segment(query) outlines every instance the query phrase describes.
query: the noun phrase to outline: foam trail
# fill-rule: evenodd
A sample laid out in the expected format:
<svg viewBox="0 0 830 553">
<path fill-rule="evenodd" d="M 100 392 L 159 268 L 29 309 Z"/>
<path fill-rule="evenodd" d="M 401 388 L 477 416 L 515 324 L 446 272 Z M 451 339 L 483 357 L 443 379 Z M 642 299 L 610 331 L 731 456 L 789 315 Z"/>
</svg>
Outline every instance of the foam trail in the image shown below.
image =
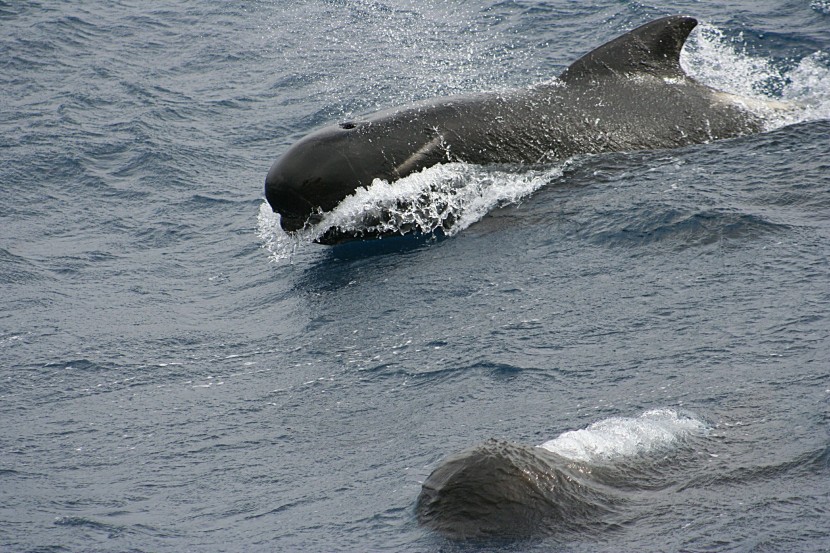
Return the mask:
<svg viewBox="0 0 830 553">
<path fill-rule="evenodd" d="M 614 417 L 594 423 L 584 429 L 566 432 L 557 437 L 538 446 L 574 461 L 589 463 L 613 462 L 653 453 L 674 447 L 679 441 L 691 436 L 704 434 L 709 428 L 704 422 L 689 415 L 683 415 L 671 409 L 656 409 L 645 412 L 637 418 Z"/>
</svg>

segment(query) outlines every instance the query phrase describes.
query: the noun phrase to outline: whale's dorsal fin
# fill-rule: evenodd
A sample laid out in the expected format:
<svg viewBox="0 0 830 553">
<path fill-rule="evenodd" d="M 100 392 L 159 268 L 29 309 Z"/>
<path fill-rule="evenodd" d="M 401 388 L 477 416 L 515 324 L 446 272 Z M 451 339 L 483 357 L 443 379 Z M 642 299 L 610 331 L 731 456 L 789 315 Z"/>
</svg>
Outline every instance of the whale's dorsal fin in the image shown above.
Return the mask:
<svg viewBox="0 0 830 553">
<path fill-rule="evenodd" d="M 679 63 L 680 52 L 688 36 L 697 24 L 697 19 L 684 16 L 670 16 L 650 22 L 619 37 L 590 52 L 576 61 L 561 74 L 560 79 L 566 83 L 586 79 L 592 79 L 615 74 L 629 75 L 637 73 L 646 73 L 666 77 L 681 77 L 685 75 Z"/>
</svg>

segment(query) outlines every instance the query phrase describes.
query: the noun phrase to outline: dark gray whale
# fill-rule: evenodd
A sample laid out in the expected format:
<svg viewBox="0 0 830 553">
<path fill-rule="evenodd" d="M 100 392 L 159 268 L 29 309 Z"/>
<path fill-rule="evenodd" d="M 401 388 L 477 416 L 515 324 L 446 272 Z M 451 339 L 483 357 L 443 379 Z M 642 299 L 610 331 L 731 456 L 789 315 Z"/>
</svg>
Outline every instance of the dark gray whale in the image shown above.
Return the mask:
<svg viewBox="0 0 830 553">
<path fill-rule="evenodd" d="M 492 439 L 453 455 L 441 462 L 424 481 L 417 501 L 416 512 L 419 523 L 451 539 L 498 541 L 546 536 L 569 537 L 613 531 L 638 519 L 642 512 L 631 512 L 632 503 L 649 504 L 646 494 L 653 490 L 658 492 L 678 483 L 676 479 L 700 464 L 697 451 L 708 432 L 708 424 L 689 413 L 666 409 L 652 409 L 635 418 L 611 417 L 594 423 L 583 429 L 566 432 L 538 446 L 532 447 Z"/>
<path fill-rule="evenodd" d="M 416 508 L 419 523 L 452 539 L 520 539 L 548 533 L 584 530 L 589 523 L 598 521 L 601 515 L 608 513 L 618 501 L 606 486 L 585 476 L 594 470 L 544 449 L 494 440 L 488 441 L 450 457 L 431 473 L 422 486 Z"/>
<path fill-rule="evenodd" d="M 578 59 L 554 81 L 525 89 L 441 98 L 392 109 L 320 129 L 297 142 L 272 165 L 265 181 L 265 195 L 285 231 L 295 231 L 315 222 L 360 187 L 368 187 L 376 178 L 390 182 L 442 162 L 456 161 L 477 164 L 536 164 L 566 159 L 576 154 L 670 148 L 759 132 L 763 129 L 762 118 L 748 110 L 741 98 L 711 89 L 686 75 L 679 63 L 680 51 L 697 21 L 691 17 L 673 16 L 656 20 L 621 36 Z M 350 238 L 332 234 L 317 241 L 331 243 Z"/>
</svg>

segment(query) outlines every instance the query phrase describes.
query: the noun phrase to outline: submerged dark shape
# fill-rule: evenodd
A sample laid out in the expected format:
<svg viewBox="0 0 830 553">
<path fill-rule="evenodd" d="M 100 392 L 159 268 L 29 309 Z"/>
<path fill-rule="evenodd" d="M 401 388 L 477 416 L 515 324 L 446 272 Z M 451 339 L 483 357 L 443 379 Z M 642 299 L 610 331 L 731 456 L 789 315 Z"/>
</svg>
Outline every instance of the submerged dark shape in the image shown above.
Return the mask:
<svg viewBox="0 0 830 553">
<path fill-rule="evenodd" d="M 450 457 L 431 473 L 424 483 L 417 501 L 417 515 L 420 523 L 448 537 L 456 539 L 505 539 L 526 538 L 536 535 L 570 531 L 580 532 L 611 510 L 616 500 L 601 483 L 590 477 L 590 468 L 539 447 L 531 447 L 494 440 L 489 441 Z"/>
<path fill-rule="evenodd" d="M 648 23 L 586 54 L 563 72 L 558 80 L 526 89 L 440 98 L 384 111 L 356 120 L 322 128 L 298 141 L 272 165 L 265 182 L 265 196 L 274 211 L 280 213 L 282 229 L 291 232 L 318 221 L 321 214 L 335 208 L 343 199 L 380 178 L 391 182 L 441 162 L 456 161 L 478 164 L 534 164 L 566 159 L 576 154 L 670 148 L 762 131 L 762 119 L 745 108 L 739 98 L 712 89 L 687 76 L 679 65 L 680 51 L 697 21 L 691 17 L 671 16 Z M 335 230 L 318 240 L 324 243 L 339 242 L 351 236 Z"/>
</svg>

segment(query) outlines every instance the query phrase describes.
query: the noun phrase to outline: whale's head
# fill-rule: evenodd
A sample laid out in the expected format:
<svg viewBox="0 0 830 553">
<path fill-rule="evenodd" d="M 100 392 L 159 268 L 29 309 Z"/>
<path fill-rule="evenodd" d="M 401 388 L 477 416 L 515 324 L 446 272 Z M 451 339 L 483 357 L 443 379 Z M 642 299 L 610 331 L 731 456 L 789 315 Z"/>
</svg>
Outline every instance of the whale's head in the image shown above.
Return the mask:
<svg viewBox="0 0 830 553">
<path fill-rule="evenodd" d="M 356 122 L 346 122 L 323 128 L 305 137 L 288 149 L 271 167 L 265 182 L 265 196 L 274 211 L 280 214 L 281 225 L 284 230 L 289 232 L 301 229 L 308 223 L 318 222 L 321 213 L 329 211 L 361 187 L 369 187 L 375 178 L 388 179 L 395 177 L 394 164 L 384 152 L 383 146 L 385 131 L 378 125 Z"/>
</svg>

